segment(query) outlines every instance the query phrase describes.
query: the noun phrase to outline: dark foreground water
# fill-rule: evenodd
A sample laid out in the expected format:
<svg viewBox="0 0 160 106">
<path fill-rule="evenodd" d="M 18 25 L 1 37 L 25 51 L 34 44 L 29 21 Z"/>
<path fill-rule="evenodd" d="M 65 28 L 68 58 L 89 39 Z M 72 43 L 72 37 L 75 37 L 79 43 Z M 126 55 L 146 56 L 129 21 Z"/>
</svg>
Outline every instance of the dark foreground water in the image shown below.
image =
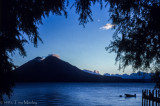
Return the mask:
<svg viewBox="0 0 160 106">
<path fill-rule="evenodd" d="M 20 105 L 30 106 L 34 105 L 41 106 L 50 106 L 54 105 L 63 106 L 63 105 L 70 106 L 74 105 L 77 106 L 92 106 L 96 105 L 113 106 L 141 106 L 142 104 L 142 89 L 153 89 L 155 84 L 151 83 L 18 83 L 13 90 L 14 92 L 10 100 L 5 100 L 5 106 L 16 105 L 22 106 Z M 136 94 L 137 96 L 136 98 L 134 97 L 127 98 L 123 95 L 126 93 L 132 94 Z M 119 95 L 121 95 L 124 97 L 119 97 Z"/>
</svg>

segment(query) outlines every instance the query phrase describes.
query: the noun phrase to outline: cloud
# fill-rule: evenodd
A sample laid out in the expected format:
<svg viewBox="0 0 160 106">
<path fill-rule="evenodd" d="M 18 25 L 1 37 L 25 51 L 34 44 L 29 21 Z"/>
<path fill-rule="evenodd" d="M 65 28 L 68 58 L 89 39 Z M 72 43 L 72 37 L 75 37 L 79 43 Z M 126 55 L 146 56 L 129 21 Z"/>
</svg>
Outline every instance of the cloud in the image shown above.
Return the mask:
<svg viewBox="0 0 160 106">
<path fill-rule="evenodd" d="M 110 23 L 106 24 L 106 25 L 99 28 L 99 29 L 103 30 L 107 30 L 110 29 L 116 25 L 112 24 L 108 24 Z"/>
<path fill-rule="evenodd" d="M 57 54 L 54 54 L 52 55 L 58 58 L 59 58 L 61 57 Z"/>
<path fill-rule="evenodd" d="M 49 54 L 50 57 L 50 55 L 55 57 L 59 58 L 61 57 L 57 54 Z"/>
</svg>

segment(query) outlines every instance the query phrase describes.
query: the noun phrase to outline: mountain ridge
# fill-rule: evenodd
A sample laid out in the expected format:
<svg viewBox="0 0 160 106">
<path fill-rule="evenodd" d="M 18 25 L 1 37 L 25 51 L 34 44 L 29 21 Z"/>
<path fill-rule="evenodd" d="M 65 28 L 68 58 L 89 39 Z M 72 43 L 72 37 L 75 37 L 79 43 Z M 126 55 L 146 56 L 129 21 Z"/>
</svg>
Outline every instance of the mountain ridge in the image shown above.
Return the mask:
<svg viewBox="0 0 160 106">
<path fill-rule="evenodd" d="M 75 66 L 74 66 L 69 63 L 62 60 L 55 56 L 51 55 L 50 55 L 45 58 L 37 57 L 29 61 L 21 66 L 15 70 L 16 76 L 16 81 L 19 82 L 123 82 L 130 81 L 132 80 L 127 80 L 120 77 L 114 76 L 107 76 L 98 74 L 98 73 L 96 70 L 97 74 L 89 73 L 81 70 Z M 138 81 L 140 80 L 136 80 L 134 81 Z"/>
</svg>

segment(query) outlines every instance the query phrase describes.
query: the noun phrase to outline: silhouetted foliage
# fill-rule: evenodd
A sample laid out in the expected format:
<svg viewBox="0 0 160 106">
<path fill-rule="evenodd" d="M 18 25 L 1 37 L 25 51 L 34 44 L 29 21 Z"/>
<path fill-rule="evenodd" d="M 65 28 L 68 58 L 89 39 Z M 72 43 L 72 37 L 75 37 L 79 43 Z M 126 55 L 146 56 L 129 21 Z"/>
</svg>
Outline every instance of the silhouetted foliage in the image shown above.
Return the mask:
<svg viewBox="0 0 160 106">
<path fill-rule="evenodd" d="M 15 80 L 14 76 L 15 76 L 12 71 L 8 72 L 0 72 L 0 104 L 3 104 L 4 102 L 3 97 L 4 95 L 8 96 L 9 99 L 10 97 L 11 96 L 13 91 L 12 92 L 12 87 L 13 87 L 15 83 L 14 84 Z"/>
<path fill-rule="evenodd" d="M 24 47 L 24 43 L 28 42 L 27 38 L 28 39 L 33 43 L 36 48 L 38 40 L 42 41 L 40 37 L 39 36 L 37 29 L 38 29 L 37 25 L 42 23 L 42 17 L 48 16 L 51 11 L 54 14 L 61 15 L 63 11 L 66 17 L 65 4 L 65 0 L 2 0 L 1 3 L 2 8 L 1 8 L 0 35 L 0 99 L 3 103 L 3 95 L 6 94 L 9 98 L 12 92 L 12 88 L 14 84 L 13 76 L 7 73 L 13 73 L 11 72 L 15 67 L 9 55 L 12 54 L 17 48 L 19 51 L 20 55 L 25 56 L 26 56 L 26 53 Z"/>
<path fill-rule="evenodd" d="M 158 0 L 109 0 L 110 4 L 110 17 L 112 21 L 112 24 L 114 24 L 116 30 L 113 36 L 113 40 L 110 44 L 106 49 L 117 54 L 116 61 L 119 62 L 119 69 L 125 69 L 125 67 L 131 65 L 134 70 L 139 69 L 144 69 L 142 70 L 150 69 L 154 67 L 158 67 L 160 64 L 160 13 L 159 15 L 160 7 L 160 1 Z"/>
<path fill-rule="evenodd" d="M 51 12 L 54 14 L 61 15 L 63 11 L 66 17 L 67 14 L 65 10 L 65 0 L 24 0 L 26 1 L 20 0 L 3 0 L 2 3 L 2 12 L 1 16 L 2 22 L 1 20 L 0 39 L 0 51 L 1 63 L 0 67 L 1 71 L 7 71 L 12 69 L 7 67 L 13 67 L 13 63 L 10 61 L 9 60 L 8 52 L 11 53 L 15 50 L 17 49 L 19 50 L 21 55 L 26 57 L 26 53 L 23 47 L 24 43 L 28 42 L 27 39 L 27 38 L 33 43 L 36 48 L 38 40 L 42 41 L 40 37 L 39 36 L 37 29 L 38 29 L 37 25 L 40 24 L 42 24 L 42 16 L 44 17 L 49 15 L 50 11 Z"/>
<path fill-rule="evenodd" d="M 67 0 L 1 0 L 0 3 L 0 54 L 0 75 L 4 77 L 4 74 L 4 73 L 11 72 L 15 67 L 10 57 L 10 53 L 12 55 L 16 49 L 17 50 L 19 51 L 20 55 L 25 56 L 26 56 L 26 52 L 24 48 L 24 44 L 28 42 L 29 42 L 33 43 L 36 48 L 37 46 L 38 41 L 42 41 L 40 37 L 39 36 L 37 24 L 42 24 L 42 18 L 47 16 L 51 13 L 54 15 L 63 15 L 67 17 L 66 7 L 68 6 L 69 1 Z M 100 1 L 98 0 L 75 0 L 74 4 L 72 5 L 76 7 L 76 13 L 80 15 L 79 20 L 81 25 L 82 24 L 83 25 L 89 21 L 89 18 L 92 22 L 91 14 L 92 14 L 90 7 L 93 4 L 97 1 Z M 5 77 L 9 78 L 9 79 L 4 78 L 0 79 L 1 80 L 0 85 L 4 85 L 2 84 L 1 83 L 7 83 L 11 79 L 7 75 L 6 74 Z M 0 93 L 2 94 L 6 93 L 9 94 L 6 90 L 4 93 Z"/>
<path fill-rule="evenodd" d="M 76 14 L 77 13 L 80 15 L 79 18 L 80 23 L 79 24 L 84 26 L 88 21 L 89 23 L 89 20 L 93 21 L 92 16 L 92 14 L 91 5 L 97 3 L 95 2 L 100 2 L 101 8 L 102 6 L 102 0 L 75 0 L 74 4 L 71 6 L 75 6 L 76 10 Z"/>
</svg>

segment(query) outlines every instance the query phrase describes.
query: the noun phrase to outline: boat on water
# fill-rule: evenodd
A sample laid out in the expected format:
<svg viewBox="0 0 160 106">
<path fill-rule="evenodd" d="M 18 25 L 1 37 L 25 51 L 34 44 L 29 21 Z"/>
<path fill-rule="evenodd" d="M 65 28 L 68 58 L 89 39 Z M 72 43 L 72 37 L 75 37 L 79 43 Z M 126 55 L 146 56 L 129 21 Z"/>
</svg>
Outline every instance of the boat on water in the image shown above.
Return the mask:
<svg viewBox="0 0 160 106">
<path fill-rule="evenodd" d="M 126 97 L 136 97 L 136 94 L 132 95 L 133 94 L 125 94 Z"/>
</svg>

